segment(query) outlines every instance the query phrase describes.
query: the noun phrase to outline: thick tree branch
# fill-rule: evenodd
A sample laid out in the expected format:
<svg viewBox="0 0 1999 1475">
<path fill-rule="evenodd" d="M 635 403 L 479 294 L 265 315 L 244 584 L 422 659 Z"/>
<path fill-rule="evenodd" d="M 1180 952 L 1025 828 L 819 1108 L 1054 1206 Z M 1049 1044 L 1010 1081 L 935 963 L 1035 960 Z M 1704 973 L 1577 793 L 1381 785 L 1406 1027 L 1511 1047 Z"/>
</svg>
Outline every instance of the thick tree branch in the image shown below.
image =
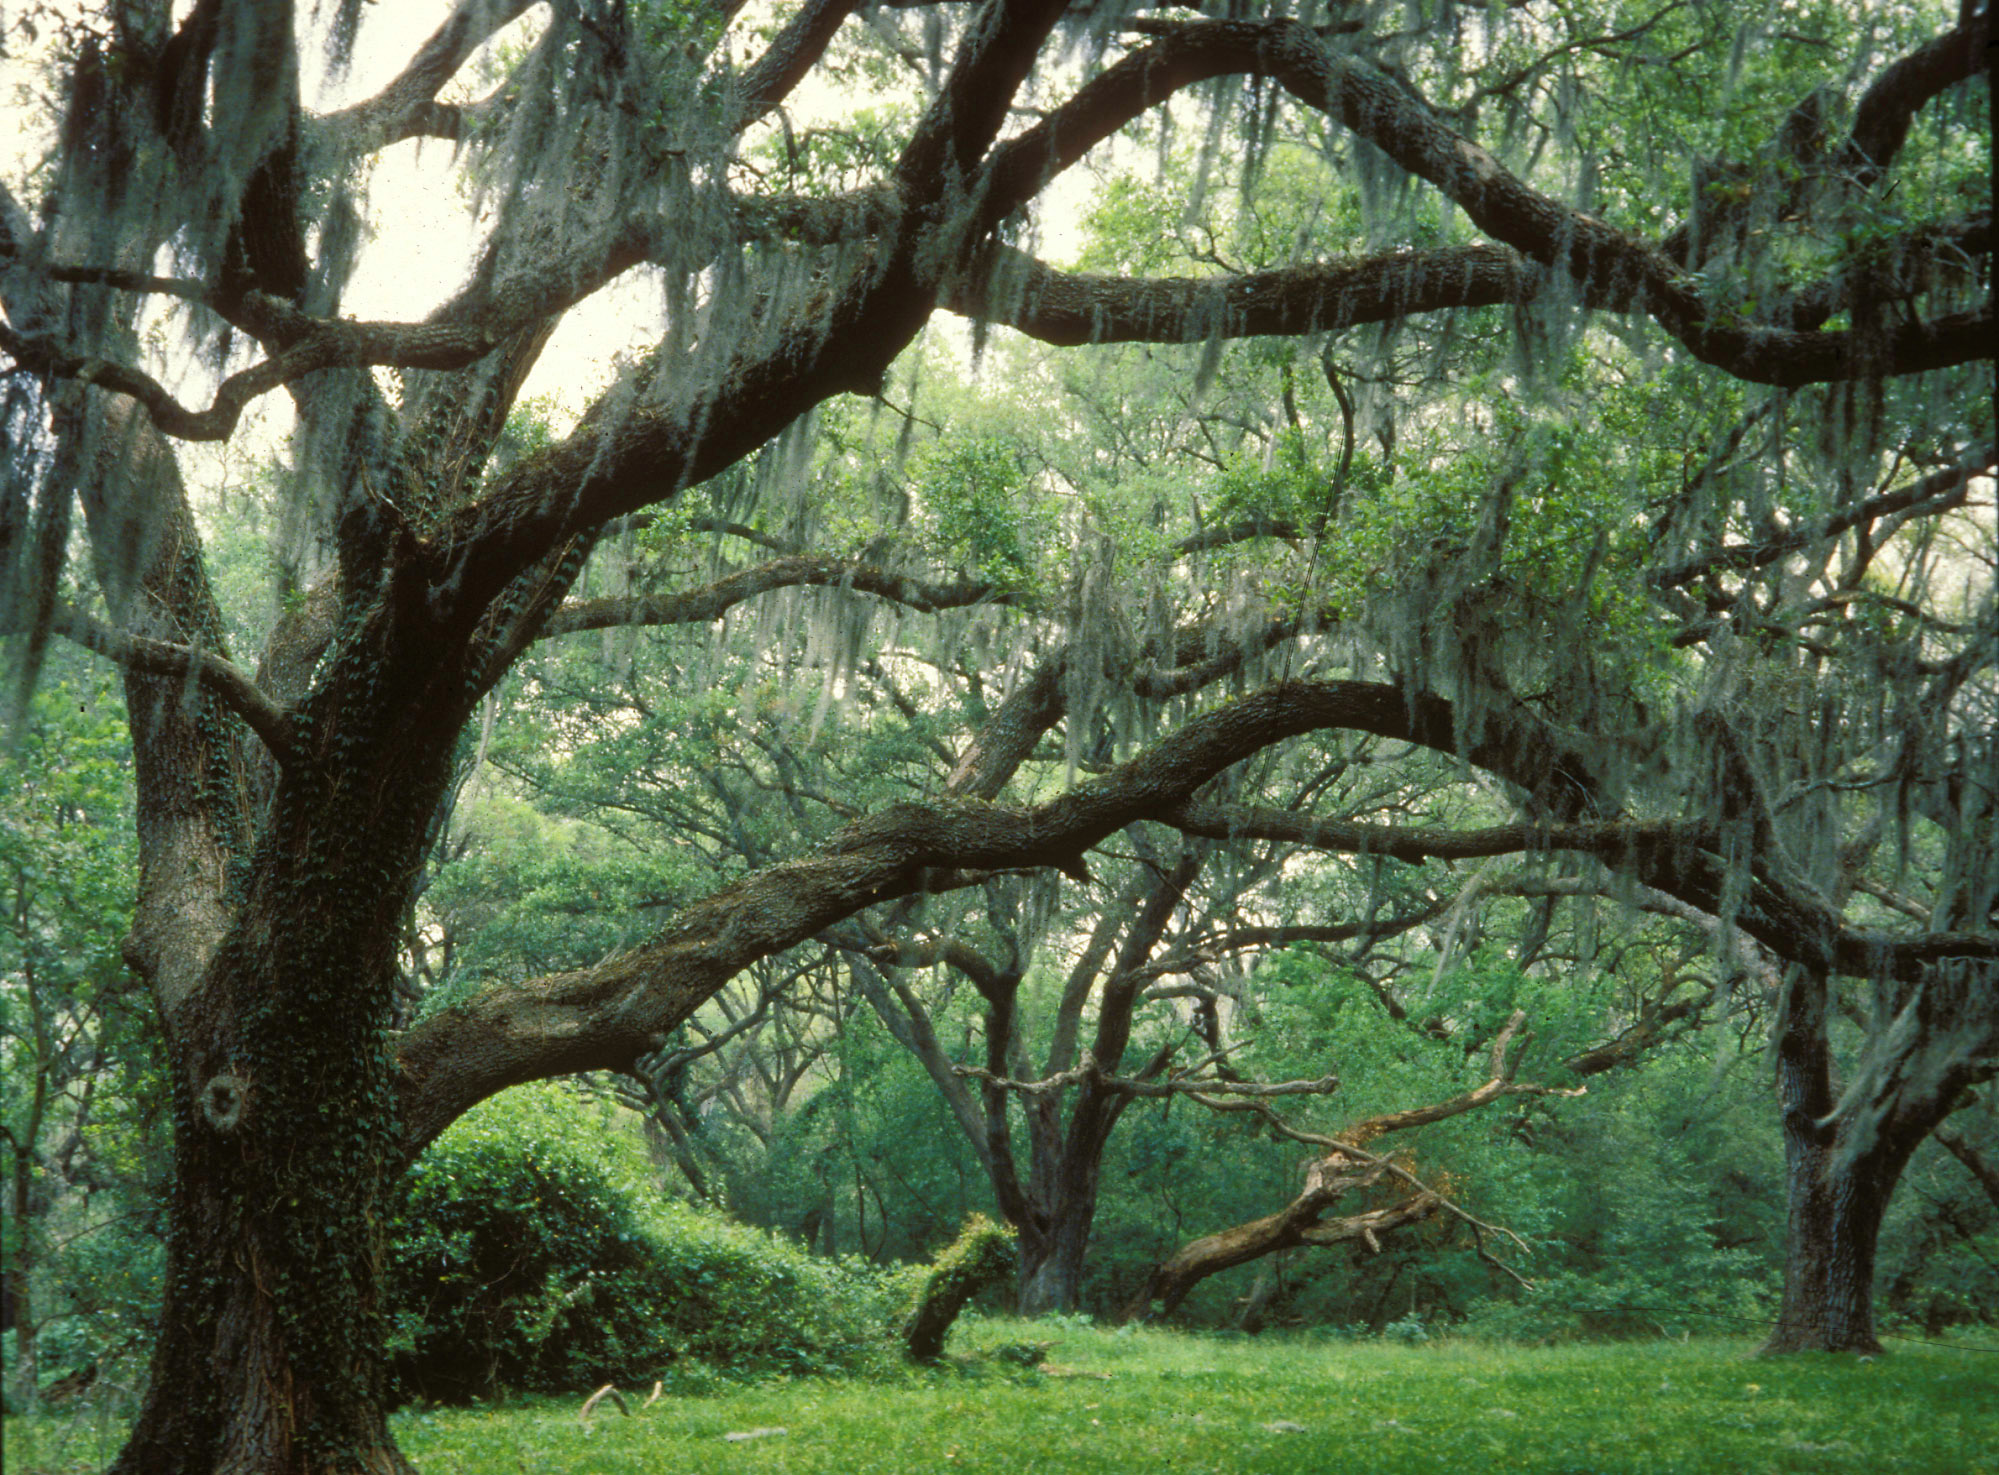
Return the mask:
<svg viewBox="0 0 1999 1475">
<path fill-rule="evenodd" d="M 1916 115 L 1931 101 L 1990 65 L 1993 20 L 1992 7 L 1988 0 L 1959 25 L 1886 68 L 1864 92 L 1857 107 L 1852 131 L 1835 162 L 1853 173 L 1862 184 L 1871 184 L 1893 161 L 1903 145 Z"/>
<path fill-rule="evenodd" d="M 1337 119 L 1453 199 L 1488 233 L 1542 267 L 1558 269 L 1577 285 L 1587 306 L 1646 313 L 1703 360 L 1753 382 L 1790 385 L 1913 372 L 1979 359 L 1994 330 L 1990 308 L 1890 327 L 1884 333 L 1810 332 L 1715 312 L 1668 255 L 1524 185 L 1485 150 L 1453 131 L 1406 89 L 1358 57 L 1333 52 L 1310 29 L 1294 22 L 1149 22 L 1145 29 L 1165 37 L 1087 84 L 1040 136 L 1034 130 L 996 152 L 989 173 L 994 220 L 1025 201 L 1093 142 L 1192 79 L 1235 72 L 1271 75 L 1301 101 Z M 1455 286 L 1432 275 L 1413 305 L 1389 314 L 1365 290 L 1353 308 L 1338 302 L 1341 287 L 1383 288 L 1351 267 L 1265 274 L 1233 284 L 1239 306 L 1210 286 L 1184 282 L 1156 292 L 1151 285 L 1063 279 L 1037 263 L 1013 261 L 1011 279 L 990 258 L 945 290 L 954 308 L 1069 343 L 1164 334 L 1182 342 L 1229 334 L 1230 308 L 1246 322 L 1252 309 L 1270 332 L 1329 330 L 1376 316 L 1521 300 L 1532 275 L 1498 257 L 1467 260 L 1484 268 L 1479 278 Z"/>
<path fill-rule="evenodd" d="M 1529 302 L 1547 287 L 1546 272 L 1506 245 L 1480 244 L 1456 248 L 1395 254 L 1353 262 L 1329 262 L 1240 275 L 1150 279 L 1060 272 L 1012 248 L 992 247 L 945 287 L 940 304 L 964 316 L 1003 324 L 1058 347 L 1117 342 L 1201 342 L 1221 338 L 1331 333 L 1434 311 Z"/>
<path fill-rule="evenodd" d="M 1617 311 L 1644 311 L 1699 358 L 1747 381 L 1789 386 L 1915 372 L 1983 358 L 1995 330 L 1991 309 L 1950 315 L 1927 324 L 1903 323 L 1880 333 L 1794 331 L 1759 323 L 1744 325 L 1703 301 L 1692 282 L 1663 252 L 1525 185 L 1483 148 L 1455 133 L 1402 87 L 1360 59 L 1338 55 L 1296 26 L 1272 27 L 1270 38 L 1272 74 L 1299 100 L 1336 118 L 1456 202 L 1482 230 L 1544 265 L 1559 269 L 1591 296 Z"/>
<path fill-rule="evenodd" d="M 1322 819 L 1295 811 L 1260 807 L 1188 803 L 1156 816 L 1164 824 L 1212 839 L 1253 838 L 1298 844 L 1330 852 L 1383 856 L 1415 865 L 1432 859 L 1462 860 L 1533 851 L 1566 850 L 1609 858 L 1644 847 L 1694 845 L 1711 847 L 1719 843 L 1712 826 L 1672 822 L 1621 821 L 1554 825 L 1512 824 L 1464 830 L 1378 825 Z"/>
<path fill-rule="evenodd" d="M 1011 103 L 1029 74 L 1040 48 L 1066 9 L 1067 0 L 990 0 L 976 9 L 941 88 L 919 120 L 892 173 L 897 192 L 922 207 L 933 207 L 968 181 L 1006 121 Z"/>
<path fill-rule="evenodd" d="M 1024 809 L 956 798 L 898 804 L 845 827 L 809 856 L 766 868 L 688 908 L 653 941 L 590 969 L 493 989 L 414 1028 L 399 1044 L 412 1151 L 473 1102 L 518 1081 L 591 1068 L 626 1069 L 744 965 L 816 934 L 868 905 L 917 891 L 962 885 L 970 873 L 1068 866 L 1082 852 L 1138 819 L 1174 812 L 1203 784 L 1237 762 L 1291 736 L 1334 728 L 1364 731 L 1461 755 L 1531 791 L 1574 769 L 1566 748 L 1523 714 L 1503 722 L 1489 713 L 1485 734 L 1461 743 L 1450 703 L 1369 682 L 1281 683 L 1205 714 L 1123 765 L 1044 804 Z M 1736 924 L 1786 956 L 1832 957 L 1849 972 L 1924 982 L 1939 958 L 1987 968 L 1999 953 L 1999 938 L 1949 935 L 1901 939 L 1844 929 L 1828 907 L 1757 884 L 1734 912 Z M 1674 843 L 1670 831 L 1617 857 L 1642 879 L 1710 911 L 1726 908 L 1737 893 L 1725 862 L 1702 850 Z"/>
<path fill-rule="evenodd" d="M 860 8 L 859 0 L 807 0 L 772 40 L 761 57 L 744 74 L 728 127 L 729 133 L 740 133 L 782 102 L 818 62 L 844 20 Z"/>
<path fill-rule="evenodd" d="M 635 595 L 573 602 L 556 610 L 539 631 L 539 639 L 622 626 L 652 626 L 710 623 L 741 602 L 776 589 L 805 586 L 834 588 L 869 594 L 917 611 L 934 612 L 983 604 L 1015 604 L 1025 602 L 1025 595 L 980 581 L 943 584 L 895 573 L 865 562 L 799 555 L 776 560 L 728 576 L 697 589 L 664 594 Z"/>
<path fill-rule="evenodd" d="M 1559 825 L 1506 825 L 1462 832 L 1360 825 L 1257 807 L 1228 807 L 1189 804 L 1161 810 L 1155 818 L 1213 838 L 1248 837 L 1287 841 L 1337 852 L 1379 854 L 1414 864 L 1427 859 L 1468 859 L 1554 848 L 1590 854 L 1709 914 L 1731 914 L 1736 925 L 1779 955 L 1857 977 L 1890 976 L 1913 983 L 1934 966 L 1954 959 L 1988 964 L 1999 959 L 1999 940 L 1982 934 L 1936 932 L 1901 938 L 1847 926 L 1829 903 L 1756 873 L 1735 906 L 1729 900 L 1739 894 L 1722 859 L 1720 833 L 1701 823 L 1622 821 Z"/>
<path fill-rule="evenodd" d="M 68 605 L 55 609 L 52 624 L 56 633 L 132 671 L 153 675 L 192 678 L 212 693 L 251 728 L 282 765 L 293 755 L 290 711 L 269 697 L 249 674 L 215 650 L 199 650 L 142 636 L 110 626 Z"/>
<path fill-rule="evenodd" d="M 317 128 L 337 138 L 342 149 L 349 153 L 372 152 L 404 138 L 437 131 L 438 114 L 448 110 L 435 103 L 436 94 L 489 39 L 533 6 L 536 0 L 462 0 L 445 22 L 425 41 L 399 75 L 374 96 L 358 104 L 312 121 Z"/>
<path fill-rule="evenodd" d="M 921 969 L 947 965 L 971 980 L 982 996 L 990 1001 L 1019 980 L 1005 974 L 978 950 L 956 938 L 936 937 L 921 939 L 883 937 L 863 950 L 881 966 Z"/>
</svg>

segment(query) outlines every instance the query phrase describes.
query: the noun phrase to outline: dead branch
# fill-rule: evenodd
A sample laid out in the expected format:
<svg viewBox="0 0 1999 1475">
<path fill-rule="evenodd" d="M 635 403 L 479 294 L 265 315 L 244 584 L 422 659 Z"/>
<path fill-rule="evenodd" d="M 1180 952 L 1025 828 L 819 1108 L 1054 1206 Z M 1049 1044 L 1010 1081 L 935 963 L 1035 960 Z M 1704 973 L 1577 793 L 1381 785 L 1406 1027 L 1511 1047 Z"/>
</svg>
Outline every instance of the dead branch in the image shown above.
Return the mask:
<svg viewBox="0 0 1999 1475">
<path fill-rule="evenodd" d="M 1000 1077 L 985 1067 L 956 1066 L 956 1075 L 1026 1096 L 1045 1096 L 1087 1083 L 1109 1094 L 1154 1099 L 1183 1095 L 1204 1103 L 1203 1097 L 1263 1098 L 1330 1094 L 1338 1089 L 1340 1079 L 1332 1073 L 1317 1079 L 1266 1083 L 1242 1082 L 1211 1078 L 1194 1078 L 1190 1072 L 1159 1081 L 1113 1076 L 1103 1071 L 1087 1048 L 1079 1065 L 1032 1082 Z"/>
<path fill-rule="evenodd" d="M 585 1402 L 579 1412 L 579 1423 L 587 1427 L 590 1418 L 600 1401 L 607 1398 L 616 1405 L 622 1415 L 630 1417 L 630 1410 L 613 1384 L 607 1383 L 594 1392 Z M 656 1387 L 655 1397 L 658 1391 Z"/>
<path fill-rule="evenodd" d="M 1259 1116 L 1284 1138 L 1320 1149 L 1322 1155 L 1306 1164 L 1304 1185 L 1294 1201 L 1276 1213 L 1189 1242 L 1155 1270 L 1139 1299 L 1126 1312 L 1127 1318 L 1149 1314 L 1155 1300 L 1169 1313 L 1198 1282 L 1222 1270 L 1295 1245 L 1358 1242 L 1378 1254 L 1380 1235 L 1444 1214 L 1469 1227 L 1480 1259 L 1530 1290 L 1532 1283 L 1489 1251 L 1488 1235 L 1508 1239 L 1525 1252 L 1529 1247 L 1516 1232 L 1475 1215 L 1403 1166 L 1360 1145 L 1385 1134 L 1447 1119 L 1509 1095 L 1581 1096 L 1586 1088 L 1559 1088 L 1515 1082 L 1512 1048 L 1524 1038 L 1525 1012 L 1516 1010 L 1492 1042 L 1488 1081 L 1442 1103 L 1367 1118 L 1334 1135 L 1309 1132 L 1287 1122 L 1263 1099 L 1269 1091 L 1226 1093 L 1248 1098 L 1231 1100 L 1206 1081 L 1185 1093 L 1211 1110 L 1249 1112 Z M 1329 1221 L 1322 1216 L 1340 1198 L 1385 1179 L 1394 1179 L 1414 1192 L 1400 1203 Z"/>
</svg>

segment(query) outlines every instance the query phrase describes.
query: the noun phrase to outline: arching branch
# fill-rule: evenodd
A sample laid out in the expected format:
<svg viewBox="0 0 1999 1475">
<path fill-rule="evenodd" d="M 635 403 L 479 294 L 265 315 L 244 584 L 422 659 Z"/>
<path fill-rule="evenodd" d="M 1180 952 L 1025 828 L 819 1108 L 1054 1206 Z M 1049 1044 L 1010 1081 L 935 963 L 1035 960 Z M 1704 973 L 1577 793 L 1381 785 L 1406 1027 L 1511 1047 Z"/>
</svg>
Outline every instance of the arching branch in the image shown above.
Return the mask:
<svg viewBox="0 0 1999 1475">
<path fill-rule="evenodd" d="M 64 604 L 54 611 L 52 626 L 58 634 L 131 670 L 153 675 L 187 677 L 202 684 L 255 732 L 281 765 L 290 759 L 293 749 L 290 712 L 266 694 L 251 675 L 219 653 L 147 638 L 110 626 Z"/>
<path fill-rule="evenodd" d="M 798 555 L 774 560 L 692 590 L 578 601 L 555 610 L 539 633 L 542 638 L 623 626 L 656 626 L 711 622 L 744 601 L 784 587 L 826 587 L 865 593 L 922 613 L 986 604 L 1018 604 L 1028 601 L 1025 594 L 980 581 L 938 584 L 860 561 Z"/>
<path fill-rule="evenodd" d="M 371 152 L 408 137 L 434 133 L 456 138 L 457 132 L 444 132 L 442 116 L 461 111 L 436 104 L 436 95 L 485 42 L 532 7 L 536 0 L 461 0 L 449 17 L 423 44 L 396 78 L 370 99 L 312 121 L 319 130 L 335 137 L 346 153 Z"/>
<path fill-rule="evenodd" d="M 1236 763 L 1290 737 L 1342 727 L 1452 752 L 1531 791 L 1549 782 L 1587 782 L 1587 769 L 1531 718 L 1488 716 L 1485 735 L 1461 745 L 1451 704 L 1372 682 L 1302 681 L 1277 684 L 1202 715 L 1125 764 L 1046 803 L 1020 808 L 954 797 L 895 805 L 848 825 L 806 857 L 765 868 L 687 908 L 655 939 L 591 969 L 495 988 L 414 1028 L 400 1043 L 406 1114 L 413 1149 L 473 1102 L 509 1084 L 589 1068 L 625 1069 L 749 962 L 807 939 L 871 904 L 920 891 L 954 888 L 990 871 L 1069 867 L 1086 850 L 1135 821 L 1175 813 L 1205 783 Z M 1989 969 L 1999 957 L 1999 938 L 1937 933 L 1906 939 L 1848 929 L 1824 902 L 1780 891 L 1759 880 L 1732 910 L 1736 925 L 1786 956 L 1831 960 L 1844 971 L 1924 985 L 1941 959 Z M 1616 862 L 1644 881 L 1713 913 L 1727 910 L 1740 891 L 1719 854 L 1678 842 L 1683 832 L 1633 825 Z M 1531 848 L 1540 833 L 1520 826 L 1518 848 Z"/>
<path fill-rule="evenodd" d="M 1931 101 L 1990 65 L 1989 51 L 1993 43 L 1993 6 L 1988 2 L 1972 10 L 1968 5 L 1962 23 L 1887 67 L 1865 90 L 1857 107 L 1852 131 L 1836 162 L 1852 172 L 1864 184 L 1871 184 L 1893 161 L 1906 140 L 1916 115 Z"/>
<path fill-rule="evenodd" d="M 1147 21 L 1137 28 L 1162 38 L 1090 81 L 1045 125 L 996 150 L 987 174 L 993 221 L 1023 204 L 1103 136 L 1193 81 L 1233 73 L 1270 75 L 1307 106 L 1329 114 L 1448 196 L 1514 254 L 1471 255 L 1502 248 L 1472 246 L 1425 264 L 1400 308 L 1389 308 L 1393 261 L 1301 269 L 1212 282 L 1131 283 L 1116 279 L 1066 278 L 1033 261 L 985 259 L 945 292 L 954 309 L 1004 322 L 1058 344 L 1153 338 L 1189 342 L 1251 330 L 1233 325 L 1256 320 L 1264 333 L 1325 330 L 1422 311 L 1527 300 L 1544 280 L 1526 262 L 1560 271 L 1576 285 L 1586 306 L 1648 314 L 1698 357 L 1748 381 L 1790 386 L 1920 371 L 1980 359 L 1995 329 L 1990 307 L 1895 325 L 1880 333 L 1808 331 L 1713 310 L 1669 255 L 1525 185 L 1483 148 L 1453 131 L 1399 83 L 1358 57 L 1333 51 L 1311 29 L 1295 22 Z M 1961 61 L 1965 43 L 1957 32 L 1937 53 Z M 1473 270 L 1454 283 L 1439 268 L 1450 258 Z M 1943 71 L 1918 68 L 1928 85 Z"/>
</svg>

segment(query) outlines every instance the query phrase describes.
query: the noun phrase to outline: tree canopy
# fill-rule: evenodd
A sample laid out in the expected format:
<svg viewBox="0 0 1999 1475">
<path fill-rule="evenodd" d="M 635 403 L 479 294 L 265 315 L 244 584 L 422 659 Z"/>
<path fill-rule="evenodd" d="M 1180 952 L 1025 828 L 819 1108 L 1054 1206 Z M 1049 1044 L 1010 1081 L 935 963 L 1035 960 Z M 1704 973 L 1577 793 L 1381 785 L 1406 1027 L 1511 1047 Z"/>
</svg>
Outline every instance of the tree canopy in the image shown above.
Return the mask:
<svg viewBox="0 0 1999 1475">
<path fill-rule="evenodd" d="M 15 161 L 0 201 L 8 451 L 0 543 L 14 710 L 26 711 L 56 641 L 83 645 L 124 670 L 142 875 L 124 953 L 158 1005 L 175 1099 L 169 1298 L 148 1403 L 121 1469 L 390 1469 L 374 1235 L 388 1185 L 454 1118 L 507 1086 L 580 1071 L 641 1072 L 731 982 L 829 948 L 924 1051 L 925 1010 L 896 970 L 950 964 L 984 1001 L 983 1118 L 959 1074 L 960 1120 L 1004 1179 L 1013 1096 L 1080 1069 L 1069 1137 L 1089 1139 L 1177 1065 L 1137 1054 L 1127 1002 L 1232 950 L 1360 940 L 1479 909 L 1456 865 L 1502 858 L 1544 932 L 1604 900 L 1695 929 L 1724 991 L 1745 977 L 1772 995 L 1794 1206 L 1784 1344 L 1870 1346 L 1873 1235 L 1908 1155 L 1999 1063 L 1999 760 L 1994 599 L 1989 6 L 1728 3 L 1079 7 L 1047 0 L 770 6 L 462 0 L 377 83 L 348 80 L 390 7 L 199 1 L 26 11 L 47 71 L 46 151 Z M 623 829 L 622 878 L 574 895 L 575 934 L 474 938 L 498 911 L 443 881 L 470 775 L 494 765 Z M 349 286 L 371 257 L 416 250 L 373 172 L 417 147 L 443 158 L 469 224 L 463 267 L 421 318 L 354 317 Z M 614 288 L 645 304 L 644 341 L 563 424 L 520 403 L 567 313 Z M 226 577 L 196 449 L 242 441 L 278 401 L 291 424 L 263 497 L 269 579 Z M 1034 1062 L 1005 1023 L 1045 978 L 1074 994 Z M 1828 1040 L 1842 1010 L 1862 1032 L 1841 1080 Z M 540 725 L 536 751 L 494 736 L 502 708 Z M 1503 1015 L 1473 1033 L 1504 1080 Z M 1223 1041 L 1195 1079 L 1229 1094 Z"/>
</svg>

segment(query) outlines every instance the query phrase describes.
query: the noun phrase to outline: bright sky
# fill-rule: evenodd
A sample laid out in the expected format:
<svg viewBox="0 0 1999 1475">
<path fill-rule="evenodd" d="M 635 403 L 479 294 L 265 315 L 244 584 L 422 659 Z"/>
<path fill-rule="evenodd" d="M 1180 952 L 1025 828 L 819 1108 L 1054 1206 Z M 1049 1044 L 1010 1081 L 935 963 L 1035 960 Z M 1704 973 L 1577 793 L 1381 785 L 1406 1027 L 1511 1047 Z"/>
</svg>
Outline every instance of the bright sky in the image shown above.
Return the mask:
<svg viewBox="0 0 1999 1475">
<path fill-rule="evenodd" d="M 478 224 L 452 171 L 453 145 L 442 140 L 412 140 L 382 152 L 369 181 L 369 201 L 377 235 L 373 249 L 364 251 L 343 299 L 343 313 L 356 318 L 407 321 L 422 318 L 459 286 L 473 258 Z M 567 423 L 609 381 L 612 356 L 656 341 L 661 324 L 660 303 L 651 286 L 628 277 L 571 310 L 544 352 L 524 390 L 524 398 L 547 398 L 557 410 L 558 423 Z M 388 83 L 454 7 L 446 0 L 399 0 L 366 7 L 351 66 L 339 86 L 307 86 L 308 107 L 328 112 L 374 94 Z M 496 40 L 517 42 L 540 18 L 533 10 Z M 476 57 L 459 75 L 475 74 Z M 461 85 L 446 95 L 470 95 Z"/>
<path fill-rule="evenodd" d="M 368 183 L 368 199 L 376 239 L 362 254 L 343 299 L 342 313 L 359 319 L 421 320 L 459 285 L 473 257 L 478 227 L 452 171 L 452 145 L 440 140 L 413 140 L 382 152 Z M 613 357 L 655 342 L 662 324 L 658 293 L 635 273 L 571 310 L 539 361 L 523 396 L 548 400 L 559 426 L 571 419 L 609 381 Z M 320 47 L 306 43 L 304 93 L 308 108 L 325 113 L 373 94 L 390 81 L 453 8 L 449 0 L 378 0 L 364 6 L 351 66 L 337 81 L 325 76 Z M 0 2 L 0 32 L 17 51 L 0 59 L 0 140 L 0 169 L 17 190 L 34 158 L 49 145 L 45 114 L 37 106 L 33 65 L 45 55 L 51 28 L 42 26 L 40 46 L 23 46 Z M 1086 195 L 1086 180 L 1078 174 L 1058 185 L 1042 209 L 1045 247 L 1056 254 L 1074 248 L 1075 224 Z M 283 395 L 274 393 L 257 405 L 236 450 L 261 454 L 289 433 L 291 408 Z M 844 117 L 849 100 L 807 82 L 786 105 L 797 128 Z M 165 371 L 169 383 L 189 405 L 206 402 L 213 389 L 207 373 L 194 365 L 177 365 Z M 539 6 L 501 36 L 515 43 L 540 20 Z M 445 95 L 471 96 L 471 89 L 458 84 Z M 459 75 L 469 77 L 476 71 L 476 58 Z"/>
</svg>

